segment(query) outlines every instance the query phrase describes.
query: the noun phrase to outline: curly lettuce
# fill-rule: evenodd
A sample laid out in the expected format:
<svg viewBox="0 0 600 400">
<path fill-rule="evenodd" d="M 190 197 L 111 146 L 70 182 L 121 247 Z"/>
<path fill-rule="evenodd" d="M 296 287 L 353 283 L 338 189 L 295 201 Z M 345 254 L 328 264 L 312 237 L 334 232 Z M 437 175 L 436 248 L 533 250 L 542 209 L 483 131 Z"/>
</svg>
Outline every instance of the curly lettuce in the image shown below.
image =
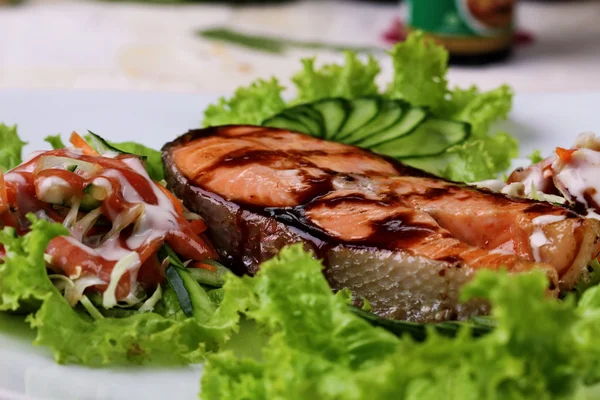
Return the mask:
<svg viewBox="0 0 600 400">
<path fill-rule="evenodd" d="M 378 95 L 378 87 L 375 80 L 380 71 L 380 67 L 377 61 L 372 57 L 368 57 L 367 61 L 363 63 L 355 52 L 346 51 L 344 65 L 328 64 L 319 68 L 315 67 L 315 58 L 302 59 L 302 69 L 292 77 L 292 81 L 295 85 L 298 94 L 293 103 L 306 103 L 330 97 L 341 97 L 351 99 L 363 96 Z"/>
<path fill-rule="evenodd" d="M 228 99 L 221 97 L 217 104 L 209 105 L 204 113 L 203 127 L 233 124 L 241 124 L 260 125 L 264 119 L 281 111 L 286 107 L 286 103 L 282 97 L 282 93 L 284 89 L 274 77 L 268 81 L 260 79 L 254 82 L 249 87 L 241 87 L 236 90 L 232 98 Z"/>
<path fill-rule="evenodd" d="M 456 119 L 470 123 L 472 127 L 472 133 L 475 138 L 479 138 L 487 135 L 493 122 L 507 118 L 512 106 L 513 92 L 509 86 L 505 85 L 499 87 L 482 93 L 477 87 L 473 86 L 465 90 L 457 87 L 447 92 L 448 96 L 438 111 L 444 117 Z"/>
<path fill-rule="evenodd" d="M 442 337 L 432 329 L 424 342 L 418 344 L 408 335 L 398 338 L 381 329 L 370 325 L 349 311 L 347 293 L 332 294 L 321 272 L 322 265 L 297 245 L 283 250 L 278 257 L 263 264 L 256 277 L 235 278 L 228 283 L 249 298 L 248 307 L 244 314 L 270 336 L 258 358 L 228 351 L 209 356 L 202 380 L 201 398 L 205 400 L 252 399 L 465 399 L 568 399 L 585 395 L 590 385 L 599 381 L 600 352 L 596 339 L 600 333 L 600 288 L 594 288 L 585 293 L 578 305 L 571 299 L 560 301 L 546 297 L 547 278 L 540 272 L 512 275 L 505 272 L 481 271 L 463 291 L 461 299 L 486 298 L 492 303 L 496 327 L 491 334 L 474 339 L 466 327 L 454 338 Z"/>
<path fill-rule="evenodd" d="M 45 141 L 51 145 L 52 149 L 60 149 L 66 147 L 62 139 L 60 134 L 55 134 L 57 135 L 49 135 L 44 138 L 44 142 Z"/>
<path fill-rule="evenodd" d="M 500 132 L 493 135 L 489 135 L 479 139 L 473 139 L 452 147 L 439 157 L 435 159 L 409 159 L 404 162 L 457 182 L 475 182 L 488 179 L 509 168 L 512 159 L 518 156 L 518 140 L 506 133 Z"/>
<path fill-rule="evenodd" d="M 12 126 L 8 126 L 4 124 L 0 124 L 0 141 L 2 145 L 0 149 L 0 171 L 5 172 L 21 163 L 22 159 L 22 147 L 28 143 L 26 142 L 22 141 L 18 135 L 16 125 Z"/>
<path fill-rule="evenodd" d="M 387 94 L 394 98 L 401 98 L 415 105 L 422 106 L 427 106 L 435 110 L 444 102 L 447 89 L 447 73 L 448 53 L 444 48 L 426 40 L 421 32 L 416 32 L 408 37 L 402 44 L 396 45 L 390 53 L 394 69 L 393 82 L 388 86 Z"/>
<path fill-rule="evenodd" d="M 530 160 L 531 164 L 536 164 L 544 160 L 544 158 L 541 154 L 541 152 L 538 148 L 538 150 L 534 150 L 527 158 Z"/>
</svg>

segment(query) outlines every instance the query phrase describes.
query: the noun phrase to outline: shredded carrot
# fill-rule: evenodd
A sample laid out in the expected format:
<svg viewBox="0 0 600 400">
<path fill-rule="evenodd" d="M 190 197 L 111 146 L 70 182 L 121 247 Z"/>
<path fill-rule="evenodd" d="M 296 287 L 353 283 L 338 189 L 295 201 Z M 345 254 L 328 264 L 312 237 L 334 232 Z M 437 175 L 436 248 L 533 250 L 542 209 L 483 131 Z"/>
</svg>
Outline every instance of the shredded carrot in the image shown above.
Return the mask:
<svg viewBox="0 0 600 400">
<path fill-rule="evenodd" d="M 559 147 L 556 148 L 556 153 L 561 160 L 565 163 L 571 162 L 569 161 L 571 160 L 573 153 L 577 150 L 573 149 L 566 149 Z"/>
<path fill-rule="evenodd" d="M 198 219 L 190 222 L 190 227 L 192 231 L 193 232 L 198 235 L 202 233 L 207 229 L 205 224 L 203 220 L 202 219 Z"/>
<path fill-rule="evenodd" d="M 192 263 L 191 263 L 190 267 L 195 268 L 199 268 L 208 270 L 212 272 L 215 272 L 219 269 L 218 268 L 212 265 L 207 264 L 200 262 L 194 262 Z"/>
<path fill-rule="evenodd" d="M 166 188 L 160 184 L 156 183 L 156 184 L 161 191 L 170 199 L 174 206 L 176 211 L 179 215 L 183 215 L 183 206 L 180 200 L 171 192 Z"/>
<path fill-rule="evenodd" d="M 70 141 L 73 145 L 73 146 L 82 150 L 85 155 L 92 156 L 96 156 L 100 155 L 97 151 L 92 148 L 80 135 L 73 131 L 70 137 Z"/>
<path fill-rule="evenodd" d="M 4 174 L 0 170 L 0 213 L 3 213 L 9 209 L 9 205 L 7 192 L 4 178 Z"/>
</svg>

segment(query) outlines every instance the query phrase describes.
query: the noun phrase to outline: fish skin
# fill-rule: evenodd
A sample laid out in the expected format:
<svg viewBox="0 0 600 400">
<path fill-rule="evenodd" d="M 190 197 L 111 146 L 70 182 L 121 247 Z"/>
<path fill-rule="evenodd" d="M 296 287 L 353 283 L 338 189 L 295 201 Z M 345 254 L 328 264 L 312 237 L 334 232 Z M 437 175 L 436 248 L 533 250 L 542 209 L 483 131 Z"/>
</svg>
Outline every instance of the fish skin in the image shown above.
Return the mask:
<svg viewBox="0 0 600 400">
<path fill-rule="evenodd" d="M 187 207 L 204 218 L 211 238 L 224 260 L 239 273 L 255 273 L 260 263 L 274 256 L 285 245 L 301 242 L 326 262 L 325 274 L 334 291 L 348 286 L 359 302 L 362 297 L 369 300 L 378 314 L 386 317 L 422 322 L 462 319 L 489 312 L 487 304 L 477 301 L 460 305 L 458 294 L 463 284 L 469 281 L 479 268 L 506 268 L 512 272 L 523 272 L 538 268 L 545 271 L 551 282 L 549 293 L 557 295 L 558 270 L 548 263 L 534 261 L 524 252 L 490 246 L 452 226 L 450 216 L 455 210 L 463 223 L 475 223 L 481 216 L 477 214 L 469 219 L 465 207 L 446 210 L 441 200 L 425 201 L 418 183 L 409 180 L 432 179 L 428 184 L 441 191 L 472 194 L 474 204 L 485 204 L 485 199 L 520 205 L 514 211 L 540 204 L 534 201 L 513 199 L 448 182 L 361 149 L 282 130 L 243 126 L 229 126 L 191 131 L 162 148 L 167 183 Z M 553 213 L 565 215 L 583 226 L 585 221 L 561 208 L 548 205 Z M 588 232 L 596 229 L 593 240 L 597 240 L 597 226 L 585 226 L 578 233 L 591 238 Z M 337 156 L 350 158 L 351 162 L 333 162 Z M 352 223 L 339 224 L 340 215 Z M 574 258 L 587 259 L 580 250 Z M 285 179 L 277 178 L 281 173 L 291 175 Z M 269 190 L 258 187 L 264 180 Z M 322 158 L 328 152 L 334 156 L 330 159 Z"/>
</svg>

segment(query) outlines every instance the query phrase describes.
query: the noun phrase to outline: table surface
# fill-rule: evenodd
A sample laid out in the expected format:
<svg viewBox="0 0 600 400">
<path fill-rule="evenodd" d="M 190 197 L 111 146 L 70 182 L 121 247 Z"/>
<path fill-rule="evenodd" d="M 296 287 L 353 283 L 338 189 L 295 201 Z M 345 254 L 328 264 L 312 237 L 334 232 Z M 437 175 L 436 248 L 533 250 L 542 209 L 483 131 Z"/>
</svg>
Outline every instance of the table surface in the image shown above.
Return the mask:
<svg viewBox="0 0 600 400">
<path fill-rule="evenodd" d="M 0 89 L 12 88 L 167 91 L 226 93 L 259 77 L 278 76 L 284 83 L 299 67 L 299 58 L 314 55 L 314 51 L 295 50 L 282 55 L 273 55 L 205 40 L 193 34 L 200 28 L 225 25 L 249 32 L 265 33 L 300 39 L 312 39 L 360 45 L 383 45 L 381 35 L 402 12 L 399 6 L 370 4 L 353 1 L 301 1 L 284 5 L 231 8 L 226 6 L 199 4 L 175 5 L 154 5 L 73 0 L 29 0 L 20 6 L 0 8 Z M 600 23 L 600 1 L 589 1 L 563 4 L 521 3 L 519 9 L 519 26 L 535 34 L 534 44 L 519 47 L 511 62 L 486 67 L 450 68 L 450 83 L 461 86 L 475 84 L 488 89 L 506 81 L 519 92 L 600 90 Z M 390 81 L 391 64 L 384 54 L 379 54 L 383 61 L 381 82 Z M 338 61 L 342 55 L 324 51 L 316 53 L 321 62 Z"/>
</svg>

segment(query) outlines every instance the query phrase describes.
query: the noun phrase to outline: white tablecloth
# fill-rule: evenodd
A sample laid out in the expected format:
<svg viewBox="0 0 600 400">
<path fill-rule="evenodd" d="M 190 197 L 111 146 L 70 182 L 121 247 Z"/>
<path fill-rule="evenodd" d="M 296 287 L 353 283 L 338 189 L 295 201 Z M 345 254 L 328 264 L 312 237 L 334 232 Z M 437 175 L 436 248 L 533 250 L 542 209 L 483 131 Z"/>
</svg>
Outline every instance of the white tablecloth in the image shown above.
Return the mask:
<svg viewBox="0 0 600 400">
<path fill-rule="evenodd" d="M 233 8 L 215 5 L 154 5 L 66 0 L 29 0 L 19 7 L 0 7 L 0 88 L 45 88 L 76 89 L 227 92 L 258 77 L 279 76 L 283 82 L 299 67 L 299 57 L 311 56 L 315 52 L 294 50 L 284 55 L 272 55 L 208 41 L 193 35 L 197 29 L 212 26 L 225 25 L 248 31 L 284 35 L 291 38 L 324 40 L 359 45 L 382 45 L 381 35 L 400 12 L 400 7 L 391 5 L 372 5 L 350 1 L 306 1 L 277 6 Z M 506 81 L 519 92 L 600 90 L 600 3 L 596 1 L 558 5 L 521 3 L 519 14 L 520 25 L 535 34 L 535 43 L 520 47 L 511 62 L 480 68 L 451 68 L 450 83 L 460 85 L 477 84 L 487 89 Z M 382 82 L 389 81 L 392 66 L 386 56 L 380 56 L 383 60 Z M 321 61 L 339 60 L 340 55 L 328 52 L 317 52 Z"/>
</svg>

